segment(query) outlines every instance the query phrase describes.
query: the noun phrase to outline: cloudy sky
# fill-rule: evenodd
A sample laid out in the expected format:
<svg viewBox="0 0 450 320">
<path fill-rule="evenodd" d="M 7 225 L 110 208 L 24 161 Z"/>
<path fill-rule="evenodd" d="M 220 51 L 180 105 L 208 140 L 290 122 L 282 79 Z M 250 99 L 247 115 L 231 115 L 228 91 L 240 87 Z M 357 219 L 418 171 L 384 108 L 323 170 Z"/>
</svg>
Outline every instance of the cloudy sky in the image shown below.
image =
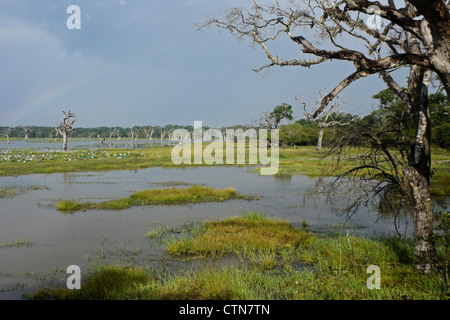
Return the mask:
<svg viewBox="0 0 450 320">
<path fill-rule="evenodd" d="M 192 125 L 195 120 L 201 120 L 206 125 L 214 127 L 249 123 L 263 112 L 284 102 L 293 105 L 296 118 L 302 118 L 302 107 L 294 98 L 299 94 L 312 97 L 317 89 L 332 88 L 354 70 L 352 64 L 333 62 L 310 68 L 273 68 L 257 74 L 251 70 L 266 64 L 267 58 L 259 48 L 252 49 L 249 42 L 238 43 L 225 32 L 198 32 L 195 26 L 211 14 L 218 15 L 227 7 L 252 2 L 248 0 L 121 0 L 0 0 L 0 126 L 37 125 L 52 126 L 61 120 L 63 110 L 70 110 L 78 116 L 77 125 L 83 127 L 181 124 Z M 375 75 L 356 82 L 344 91 L 344 99 L 350 102 L 347 111 L 362 114 L 370 110 L 374 102 L 370 97 L 384 87 L 381 81 Z M 76 4 L 81 10 L 81 29 L 68 30 L 66 23 L 71 14 L 66 13 L 68 6 Z M 276 50 L 280 57 L 302 55 L 298 47 L 286 39 Z"/>
</svg>

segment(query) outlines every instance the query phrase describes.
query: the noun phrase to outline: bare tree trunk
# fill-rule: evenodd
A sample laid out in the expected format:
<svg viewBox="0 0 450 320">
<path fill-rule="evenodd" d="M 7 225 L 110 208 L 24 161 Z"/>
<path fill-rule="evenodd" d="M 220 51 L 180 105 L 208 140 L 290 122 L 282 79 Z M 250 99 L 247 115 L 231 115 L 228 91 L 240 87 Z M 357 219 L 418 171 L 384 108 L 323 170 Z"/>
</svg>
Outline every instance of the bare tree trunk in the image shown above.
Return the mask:
<svg viewBox="0 0 450 320">
<path fill-rule="evenodd" d="M 430 194 L 429 183 L 424 174 L 421 173 L 413 167 L 409 167 L 405 173 L 408 178 L 412 192 L 412 200 L 414 215 L 414 227 L 415 249 L 415 256 L 416 258 L 415 267 L 417 271 L 427 274 L 435 270 L 436 249 L 433 237 L 433 215 Z"/>
<path fill-rule="evenodd" d="M 62 134 L 63 136 L 63 150 L 66 151 L 67 151 L 68 142 L 67 135 L 67 134 L 64 130 Z"/>
<path fill-rule="evenodd" d="M 61 134 L 63 138 L 63 151 L 67 151 L 68 138 L 68 134 L 71 134 L 73 130 L 73 125 L 76 121 L 75 117 L 77 116 L 69 111 L 67 113 L 63 111 L 64 115 L 65 115 L 62 122 L 58 125 L 58 124 L 55 125 L 55 129 L 57 133 Z M 72 121 L 71 118 L 75 118 Z"/>
<path fill-rule="evenodd" d="M 436 250 L 433 234 L 433 214 L 430 191 L 431 165 L 431 122 L 428 98 L 428 88 L 431 76 L 431 70 L 421 66 L 411 64 L 408 81 L 408 90 L 410 94 L 410 113 L 414 122 L 415 134 L 415 140 L 408 158 L 408 167 L 404 170 L 410 186 L 410 197 L 413 205 L 414 217 L 415 259 L 416 257 L 415 267 L 417 271 L 427 274 L 435 270 L 436 264 Z M 406 39 L 411 53 L 421 54 L 419 42 L 415 36 L 408 34 Z M 416 9 L 411 5 L 407 3 L 406 8 L 411 16 L 416 15 Z"/>
<path fill-rule="evenodd" d="M 317 150 L 320 151 L 322 147 L 323 136 L 324 132 L 324 127 L 321 125 L 319 125 L 319 134 L 317 144 Z"/>
<path fill-rule="evenodd" d="M 416 269 L 421 272 L 426 273 L 430 273 L 435 267 L 436 250 L 433 235 L 433 214 L 430 193 L 431 163 L 431 153 L 430 149 L 431 137 L 431 125 L 430 112 L 428 102 L 428 92 L 427 87 L 430 74 L 421 67 L 417 66 L 411 66 L 410 76 L 408 84 L 408 88 L 411 93 L 412 106 L 414 110 L 411 110 L 415 124 L 415 141 L 408 160 L 408 167 L 405 171 L 405 174 L 408 179 L 410 186 L 410 195 L 413 204 L 414 214 L 415 249 L 416 259 Z"/>
</svg>

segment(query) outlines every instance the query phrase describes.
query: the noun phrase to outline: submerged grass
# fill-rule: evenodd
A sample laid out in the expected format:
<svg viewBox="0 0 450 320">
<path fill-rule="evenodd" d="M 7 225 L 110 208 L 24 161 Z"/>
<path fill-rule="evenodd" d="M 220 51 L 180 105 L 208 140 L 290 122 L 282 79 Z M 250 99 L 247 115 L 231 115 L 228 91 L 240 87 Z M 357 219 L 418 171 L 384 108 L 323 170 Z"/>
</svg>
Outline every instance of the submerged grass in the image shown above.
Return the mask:
<svg viewBox="0 0 450 320">
<path fill-rule="evenodd" d="M 19 195 L 23 194 L 31 190 L 49 190 L 50 188 L 46 186 L 32 185 L 24 187 L 10 186 L 6 186 L 0 187 L 0 199 L 5 198 L 12 198 Z"/>
<path fill-rule="evenodd" d="M 28 240 L 22 239 L 15 239 L 17 240 L 5 243 L 0 243 L 0 248 L 6 248 L 17 247 L 21 247 L 25 246 L 28 247 L 32 246 L 32 242 Z"/>
<path fill-rule="evenodd" d="M 81 290 L 69 290 L 64 288 L 42 289 L 27 297 L 37 299 L 168 299 L 183 300 L 220 299 L 224 300 L 239 299 L 245 300 L 274 299 L 343 300 L 352 299 L 376 300 L 431 299 L 436 300 L 449 298 L 449 293 L 438 275 L 421 275 L 415 272 L 413 262 L 413 245 L 411 241 L 394 238 L 370 239 L 347 235 L 336 232 L 323 234 L 313 233 L 301 228 L 296 228 L 286 221 L 268 218 L 262 214 L 252 213 L 237 217 L 232 217 L 218 221 L 205 222 L 201 231 L 196 233 L 190 238 L 169 243 L 167 250 L 176 255 L 200 254 L 206 256 L 216 256 L 221 253 L 229 253 L 250 258 L 250 263 L 242 266 L 209 266 L 196 269 L 181 271 L 175 275 L 164 274 L 140 267 L 122 267 L 115 265 L 103 265 L 92 273 L 82 285 Z M 367 269 L 369 265 L 378 265 L 381 271 L 381 288 L 370 290 L 367 286 Z"/>
<path fill-rule="evenodd" d="M 81 202 L 70 200 L 60 200 L 57 204 L 57 210 L 67 212 L 72 212 L 80 210 L 96 209 L 117 210 L 127 209 L 133 206 L 158 205 L 176 205 L 190 203 L 212 202 L 216 201 L 220 202 L 233 199 L 245 199 L 243 195 L 237 193 L 235 189 L 231 187 L 223 189 L 216 189 L 209 187 L 197 185 L 192 185 L 191 187 L 185 188 L 175 188 L 175 187 L 159 189 L 152 189 L 137 191 L 128 197 L 100 202 Z"/>
</svg>

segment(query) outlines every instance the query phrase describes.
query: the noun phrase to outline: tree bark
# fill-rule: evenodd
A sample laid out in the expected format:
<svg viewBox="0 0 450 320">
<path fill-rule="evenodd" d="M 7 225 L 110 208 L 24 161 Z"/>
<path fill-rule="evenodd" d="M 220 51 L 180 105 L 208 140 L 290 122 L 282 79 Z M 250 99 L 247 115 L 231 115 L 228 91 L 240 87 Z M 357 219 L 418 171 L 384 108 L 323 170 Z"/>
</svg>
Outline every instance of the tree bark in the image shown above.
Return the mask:
<svg viewBox="0 0 450 320">
<path fill-rule="evenodd" d="M 324 131 L 324 127 L 320 125 L 319 126 L 319 134 L 317 144 L 317 149 L 319 152 L 322 148 L 322 144 Z"/>
<path fill-rule="evenodd" d="M 408 90 L 411 94 L 412 109 L 410 111 L 414 121 L 415 133 L 415 140 L 408 158 L 408 167 L 403 171 L 409 184 L 409 190 L 408 194 L 413 205 L 414 219 L 415 254 L 416 258 L 415 266 L 417 271 L 424 273 L 429 273 L 435 270 L 436 250 L 433 235 L 433 213 L 430 192 L 431 164 L 431 152 L 430 148 L 431 136 L 431 122 L 428 98 L 428 84 L 430 72 L 419 66 L 411 66 L 408 84 Z"/>
<path fill-rule="evenodd" d="M 68 142 L 67 138 L 67 134 L 64 130 L 62 133 L 63 137 L 63 150 L 66 151 L 67 151 Z"/>
<path fill-rule="evenodd" d="M 450 96 L 450 25 L 450 13 L 448 8 L 444 1 L 414 0 L 408 0 L 427 21 L 427 25 L 422 27 L 424 29 L 429 28 L 430 34 L 427 32 L 423 32 L 425 35 L 429 44 L 433 49 L 433 53 L 430 58 L 431 63 L 433 64 L 434 70 L 440 78 L 448 96 Z"/>
</svg>

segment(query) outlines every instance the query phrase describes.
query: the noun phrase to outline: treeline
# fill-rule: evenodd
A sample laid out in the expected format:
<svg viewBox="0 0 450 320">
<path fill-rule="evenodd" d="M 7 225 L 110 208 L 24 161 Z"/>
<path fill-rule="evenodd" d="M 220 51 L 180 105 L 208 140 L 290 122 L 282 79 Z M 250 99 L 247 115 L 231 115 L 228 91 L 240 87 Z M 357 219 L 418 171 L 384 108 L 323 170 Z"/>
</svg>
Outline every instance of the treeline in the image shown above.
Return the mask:
<svg viewBox="0 0 450 320">
<path fill-rule="evenodd" d="M 341 123 L 346 125 L 335 125 L 330 127 L 324 128 L 324 146 L 342 136 L 351 137 L 354 139 L 346 142 L 356 145 L 360 143 L 358 138 L 361 134 L 361 128 L 388 128 L 388 130 L 379 131 L 378 134 L 382 135 L 384 141 L 388 141 L 392 144 L 398 143 L 398 136 L 400 131 L 406 131 L 406 138 L 413 140 L 415 134 L 414 130 L 413 119 L 404 116 L 405 106 L 402 101 L 395 96 L 390 90 L 383 90 L 372 97 L 380 102 L 379 107 L 368 115 L 361 118 L 360 117 L 345 113 L 335 114 L 327 120 Z M 445 95 L 439 95 L 431 94 L 429 97 L 429 103 L 431 112 L 430 116 L 432 125 L 432 135 L 431 144 L 437 146 L 444 148 L 450 148 L 450 126 L 449 101 Z M 302 119 L 291 124 L 285 125 L 280 128 L 280 143 L 283 145 L 294 146 L 292 145 L 301 146 L 316 145 L 319 133 L 319 125 L 314 121 Z M 371 130 L 375 134 L 377 130 Z"/>
<path fill-rule="evenodd" d="M 118 126 L 112 127 L 103 126 L 90 128 L 76 127 L 69 134 L 70 138 L 92 139 L 96 139 L 100 138 L 105 139 L 145 139 L 149 138 L 153 139 L 168 138 L 170 133 L 177 129 L 185 129 L 192 133 L 194 129 L 192 125 L 185 126 L 169 124 L 165 126 L 144 126 L 122 127 Z M 61 136 L 54 127 L 29 125 L 31 126 L 22 126 L 10 127 L 0 126 L 0 136 L 3 138 L 7 137 L 11 138 L 30 139 L 50 139 L 61 138 Z M 249 127 L 247 126 L 236 125 L 227 127 L 226 128 L 238 129 L 239 127 L 245 130 Z M 211 128 L 207 126 L 203 126 L 204 131 Z"/>
<path fill-rule="evenodd" d="M 105 126 L 88 128 L 79 127 L 75 127 L 70 134 L 70 138 L 82 138 L 91 139 L 98 138 L 110 139 L 132 138 L 147 138 L 147 136 L 153 138 L 161 138 L 162 135 L 178 128 L 183 128 L 193 131 L 193 126 L 168 125 L 163 127 L 161 126 L 146 126 L 120 127 L 121 126 L 109 127 Z M 0 133 L 4 137 L 9 136 L 9 138 L 28 138 L 51 139 L 61 137 L 55 129 L 54 127 L 40 126 L 29 126 L 5 127 L 0 127 Z"/>
</svg>

